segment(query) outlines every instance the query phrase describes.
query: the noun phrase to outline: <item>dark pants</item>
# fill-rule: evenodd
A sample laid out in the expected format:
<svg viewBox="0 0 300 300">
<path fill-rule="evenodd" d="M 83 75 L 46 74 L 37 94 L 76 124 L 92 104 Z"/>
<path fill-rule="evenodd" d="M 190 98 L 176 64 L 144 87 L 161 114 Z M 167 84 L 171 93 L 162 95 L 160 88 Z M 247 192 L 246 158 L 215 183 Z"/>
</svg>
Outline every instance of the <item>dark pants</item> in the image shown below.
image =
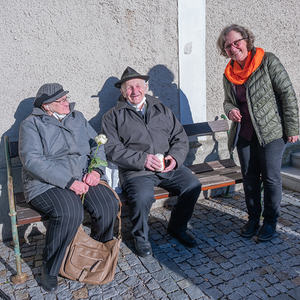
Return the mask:
<svg viewBox="0 0 300 300">
<path fill-rule="evenodd" d="M 282 195 L 282 189 L 281 174 L 280 174 L 283 151 L 284 151 L 285 143 L 282 138 L 275 140 L 264 146 L 260 146 L 256 137 L 256 135 L 250 142 L 240 137 L 237 144 L 237 148 L 243 176 L 243 183 L 247 208 L 250 221 L 251 220 L 259 220 L 261 215 L 262 208 L 261 201 L 261 182 L 263 183 L 264 193 L 264 207 L 263 212 L 264 222 L 271 223 L 276 223 L 280 213 L 280 206 Z"/>
<path fill-rule="evenodd" d="M 57 276 L 67 247 L 74 237 L 80 224 L 82 223 L 84 215 L 84 209 L 80 197 L 70 190 L 57 188 L 53 188 L 31 200 L 30 204 L 37 210 L 48 217 L 49 221 L 46 234 L 46 244 L 44 249 L 43 258 L 50 275 Z M 113 229 L 118 209 L 118 202 L 111 191 L 102 185 L 90 187 L 85 197 L 84 207 L 90 213 L 92 221 L 91 234 L 93 238 L 103 242 L 113 239 Z"/>
<path fill-rule="evenodd" d="M 154 197 L 154 187 L 158 186 L 162 187 L 178 196 L 177 202 L 172 211 L 169 223 L 169 226 L 176 231 L 185 231 L 187 227 L 187 224 L 191 217 L 193 212 L 194 206 L 198 198 L 201 191 L 201 185 L 197 178 L 192 173 L 187 167 L 182 167 L 172 172 L 172 176 L 168 178 L 162 178 L 155 174 L 148 176 L 138 176 L 125 181 L 123 187 L 127 195 L 131 216 L 131 220 L 133 225 L 132 232 L 134 238 L 144 241 L 148 241 L 148 231 L 149 233 L 148 218 L 151 207 L 155 200 Z"/>
</svg>

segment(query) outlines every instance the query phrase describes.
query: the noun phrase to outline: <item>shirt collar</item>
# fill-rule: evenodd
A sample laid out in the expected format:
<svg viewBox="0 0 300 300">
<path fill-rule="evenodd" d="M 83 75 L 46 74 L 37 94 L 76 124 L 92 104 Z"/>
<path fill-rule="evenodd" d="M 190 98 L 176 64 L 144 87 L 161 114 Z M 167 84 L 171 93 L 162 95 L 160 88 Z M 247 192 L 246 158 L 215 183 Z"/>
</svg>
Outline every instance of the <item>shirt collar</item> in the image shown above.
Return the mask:
<svg viewBox="0 0 300 300">
<path fill-rule="evenodd" d="M 140 103 L 135 105 L 135 104 L 130 103 L 127 99 L 127 103 L 137 111 L 140 111 L 144 113 L 144 112 L 146 108 L 147 103 L 146 102 L 146 98 L 144 95 L 144 97 Z"/>
</svg>

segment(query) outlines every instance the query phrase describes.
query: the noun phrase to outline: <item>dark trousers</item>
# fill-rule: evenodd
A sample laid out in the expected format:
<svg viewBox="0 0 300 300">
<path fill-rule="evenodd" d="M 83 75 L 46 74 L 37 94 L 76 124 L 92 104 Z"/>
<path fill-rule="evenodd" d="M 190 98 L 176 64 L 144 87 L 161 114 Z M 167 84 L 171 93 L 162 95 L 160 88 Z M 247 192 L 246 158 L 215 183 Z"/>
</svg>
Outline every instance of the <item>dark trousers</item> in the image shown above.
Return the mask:
<svg viewBox="0 0 300 300">
<path fill-rule="evenodd" d="M 80 224 L 83 222 L 84 212 L 84 208 L 89 212 L 91 216 L 92 223 L 91 228 L 91 235 L 93 238 L 103 242 L 113 239 L 113 230 L 114 224 L 118 210 L 118 202 L 111 191 L 102 185 L 90 187 L 86 195 L 83 207 L 80 197 L 76 195 L 73 191 L 67 189 L 53 188 L 31 200 L 30 204 L 49 219 L 46 235 L 46 242 L 43 255 L 44 264 L 45 263 L 50 275 L 57 276 L 67 247 L 74 237 Z"/>
<path fill-rule="evenodd" d="M 169 225 L 173 230 L 180 231 L 185 231 L 187 227 L 187 224 L 191 217 L 193 212 L 194 206 L 198 198 L 201 191 L 201 185 L 197 178 L 192 173 L 187 167 L 182 167 L 172 172 L 172 176 L 168 178 L 162 178 L 155 174 L 148 176 L 138 176 L 125 181 L 122 187 L 126 191 L 127 195 L 133 227 L 131 232 L 134 237 L 139 240 L 148 241 L 148 231 L 149 233 L 148 218 L 151 207 L 154 201 L 154 187 L 157 186 L 162 187 L 178 196 L 176 205 L 173 207 L 169 223 Z"/>
<path fill-rule="evenodd" d="M 245 196 L 249 219 L 258 221 L 260 218 L 262 210 L 261 199 L 261 183 L 263 183 L 264 193 L 264 205 L 263 212 L 264 222 L 271 223 L 276 223 L 280 213 L 280 206 L 282 195 L 282 189 L 281 174 L 280 174 L 283 151 L 284 151 L 285 143 L 282 138 L 275 140 L 264 146 L 260 146 L 256 136 L 249 142 L 241 137 L 240 136 L 237 145 L 237 149 L 242 171 Z"/>
</svg>

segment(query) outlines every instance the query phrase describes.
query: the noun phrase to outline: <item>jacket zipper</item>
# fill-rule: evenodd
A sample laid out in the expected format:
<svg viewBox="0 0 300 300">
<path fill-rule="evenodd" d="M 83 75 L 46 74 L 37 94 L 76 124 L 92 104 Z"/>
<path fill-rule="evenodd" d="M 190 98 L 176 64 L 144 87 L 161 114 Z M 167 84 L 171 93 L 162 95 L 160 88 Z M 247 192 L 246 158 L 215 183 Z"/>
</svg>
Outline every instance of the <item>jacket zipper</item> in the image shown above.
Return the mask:
<svg viewBox="0 0 300 300">
<path fill-rule="evenodd" d="M 249 92 L 248 85 L 245 84 L 246 92 L 247 103 L 250 117 L 251 117 L 252 124 L 255 131 L 260 145 L 263 146 L 265 145 L 265 142 L 263 138 L 262 137 L 261 131 L 259 129 L 256 124 L 256 119 L 253 113 L 252 101 L 251 103 L 250 98 Z"/>
</svg>

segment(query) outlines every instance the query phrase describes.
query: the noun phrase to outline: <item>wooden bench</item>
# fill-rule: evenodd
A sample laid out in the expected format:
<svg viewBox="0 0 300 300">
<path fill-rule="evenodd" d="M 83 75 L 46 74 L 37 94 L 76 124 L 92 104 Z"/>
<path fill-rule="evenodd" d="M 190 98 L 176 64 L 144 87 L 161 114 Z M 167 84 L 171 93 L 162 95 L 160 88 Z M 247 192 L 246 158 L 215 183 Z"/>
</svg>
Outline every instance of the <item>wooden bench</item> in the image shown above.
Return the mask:
<svg viewBox="0 0 300 300">
<path fill-rule="evenodd" d="M 5 145 L 5 152 L 7 168 L 7 178 L 10 211 L 12 230 L 16 260 L 16 264 L 17 274 L 11 278 L 14 283 L 20 283 L 26 281 L 27 275 L 22 273 L 21 264 L 21 257 L 17 227 L 35 222 L 41 221 L 42 219 L 41 215 L 29 206 L 25 201 L 23 193 L 14 193 L 13 184 L 13 180 L 11 170 L 11 159 L 17 157 L 18 157 L 18 142 L 9 142 L 9 138 L 5 135 L 4 139 Z M 204 191 L 231 186 L 242 182 L 242 177 L 240 168 L 235 163 L 231 157 L 227 159 L 205 162 L 188 166 L 198 178 L 202 185 L 202 191 Z M 189 137 L 194 136 L 205 136 L 212 135 L 218 132 L 227 132 L 229 128 L 227 120 L 215 120 L 217 121 L 199 123 L 184 125 L 184 129 Z M 169 192 L 161 188 L 157 187 L 154 192 L 156 200 L 162 199 L 166 199 L 172 196 Z M 121 198 L 125 199 L 124 194 Z"/>
</svg>

